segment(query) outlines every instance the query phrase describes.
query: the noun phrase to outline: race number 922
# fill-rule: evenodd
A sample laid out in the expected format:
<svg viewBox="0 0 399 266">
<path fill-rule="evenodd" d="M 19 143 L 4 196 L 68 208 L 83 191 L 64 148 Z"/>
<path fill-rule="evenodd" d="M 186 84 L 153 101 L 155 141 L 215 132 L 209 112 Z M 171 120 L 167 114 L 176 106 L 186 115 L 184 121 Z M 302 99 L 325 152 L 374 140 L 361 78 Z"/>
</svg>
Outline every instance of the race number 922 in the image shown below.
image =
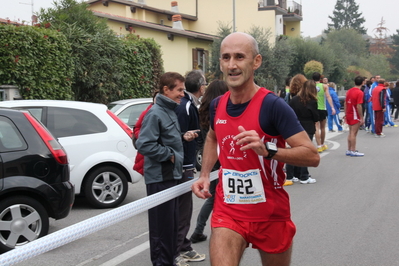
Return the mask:
<svg viewBox="0 0 399 266">
<path fill-rule="evenodd" d="M 243 180 L 241 179 L 228 178 L 228 181 L 229 193 L 234 194 L 254 194 L 252 180 L 250 179 Z"/>
</svg>

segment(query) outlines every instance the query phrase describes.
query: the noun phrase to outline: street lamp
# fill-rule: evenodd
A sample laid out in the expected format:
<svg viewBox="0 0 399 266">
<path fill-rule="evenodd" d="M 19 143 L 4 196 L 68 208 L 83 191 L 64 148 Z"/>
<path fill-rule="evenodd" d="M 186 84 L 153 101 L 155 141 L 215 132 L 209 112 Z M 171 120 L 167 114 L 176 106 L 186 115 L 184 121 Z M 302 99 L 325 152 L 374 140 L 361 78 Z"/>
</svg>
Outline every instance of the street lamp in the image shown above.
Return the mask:
<svg viewBox="0 0 399 266">
<path fill-rule="evenodd" d="M 235 0 L 233 0 L 233 32 L 236 32 L 236 28 L 235 23 L 236 22 L 235 19 Z"/>
</svg>

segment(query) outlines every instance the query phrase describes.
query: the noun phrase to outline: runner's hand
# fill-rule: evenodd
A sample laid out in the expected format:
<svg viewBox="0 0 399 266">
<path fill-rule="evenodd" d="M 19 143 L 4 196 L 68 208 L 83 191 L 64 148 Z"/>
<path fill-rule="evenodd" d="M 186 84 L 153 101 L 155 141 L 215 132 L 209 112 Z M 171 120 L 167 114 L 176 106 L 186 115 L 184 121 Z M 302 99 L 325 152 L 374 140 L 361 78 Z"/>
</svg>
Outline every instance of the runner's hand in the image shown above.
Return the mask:
<svg viewBox="0 0 399 266">
<path fill-rule="evenodd" d="M 238 128 L 239 134 L 234 137 L 234 140 L 237 140 L 236 144 L 242 146 L 239 150 L 244 151 L 250 149 L 254 150 L 258 155 L 264 156 L 268 154 L 265 147 L 264 143 L 261 140 L 258 134 L 255 130 L 246 131 L 244 127 L 243 126 L 239 126 Z"/>
<path fill-rule="evenodd" d="M 209 193 L 209 188 L 210 184 L 209 177 L 208 178 L 202 177 L 200 177 L 196 182 L 195 181 L 191 187 L 191 188 L 194 194 L 198 197 L 204 199 L 212 197 L 212 194 Z"/>
</svg>

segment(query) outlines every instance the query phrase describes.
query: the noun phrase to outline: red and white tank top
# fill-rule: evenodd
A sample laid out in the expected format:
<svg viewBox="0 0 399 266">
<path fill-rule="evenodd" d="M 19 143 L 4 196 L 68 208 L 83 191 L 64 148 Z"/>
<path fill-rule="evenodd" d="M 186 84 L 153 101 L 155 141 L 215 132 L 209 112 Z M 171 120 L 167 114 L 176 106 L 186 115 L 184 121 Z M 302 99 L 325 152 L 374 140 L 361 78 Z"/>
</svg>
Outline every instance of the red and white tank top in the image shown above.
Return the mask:
<svg viewBox="0 0 399 266">
<path fill-rule="evenodd" d="M 233 137 L 239 133 L 238 126 L 242 126 L 247 130 L 255 130 L 259 135 L 263 142 L 272 142 L 276 143 L 278 147 L 285 148 L 285 141 L 282 136 L 270 136 L 263 131 L 259 123 L 259 116 L 264 97 L 270 92 L 264 88 L 260 88 L 251 100 L 243 113 L 237 117 L 232 117 L 227 114 L 227 105 L 230 95 L 229 91 L 221 97 L 215 113 L 214 124 L 214 128 L 219 148 L 219 160 L 221 165 L 221 169 L 219 173 L 219 182 L 216 190 L 214 212 L 220 212 L 225 213 L 234 219 L 245 221 L 257 222 L 262 221 L 283 221 L 290 220 L 290 214 L 289 197 L 283 186 L 285 179 L 285 174 L 283 171 L 283 163 L 273 160 L 267 160 L 257 154 L 252 150 L 240 151 L 240 146 L 236 145 L 236 141 L 233 141 Z"/>
</svg>

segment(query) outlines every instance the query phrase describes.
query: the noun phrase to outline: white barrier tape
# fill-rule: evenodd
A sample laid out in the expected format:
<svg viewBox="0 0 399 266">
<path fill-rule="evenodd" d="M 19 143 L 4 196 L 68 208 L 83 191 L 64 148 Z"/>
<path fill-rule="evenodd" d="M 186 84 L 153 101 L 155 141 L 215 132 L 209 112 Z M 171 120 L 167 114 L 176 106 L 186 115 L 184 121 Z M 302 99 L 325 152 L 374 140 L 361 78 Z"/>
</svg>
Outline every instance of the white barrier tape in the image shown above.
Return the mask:
<svg viewBox="0 0 399 266">
<path fill-rule="evenodd" d="M 76 240 L 107 227 L 132 217 L 138 214 L 183 194 L 191 190 L 191 186 L 195 181 L 195 179 L 176 186 L 152 195 L 114 209 L 75 224 L 38 239 L 25 245 L 0 255 L 0 266 L 7 266 L 12 265 L 44 253 Z M 216 171 L 211 173 L 210 180 L 215 180 L 218 176 Z"/>
</svg>

